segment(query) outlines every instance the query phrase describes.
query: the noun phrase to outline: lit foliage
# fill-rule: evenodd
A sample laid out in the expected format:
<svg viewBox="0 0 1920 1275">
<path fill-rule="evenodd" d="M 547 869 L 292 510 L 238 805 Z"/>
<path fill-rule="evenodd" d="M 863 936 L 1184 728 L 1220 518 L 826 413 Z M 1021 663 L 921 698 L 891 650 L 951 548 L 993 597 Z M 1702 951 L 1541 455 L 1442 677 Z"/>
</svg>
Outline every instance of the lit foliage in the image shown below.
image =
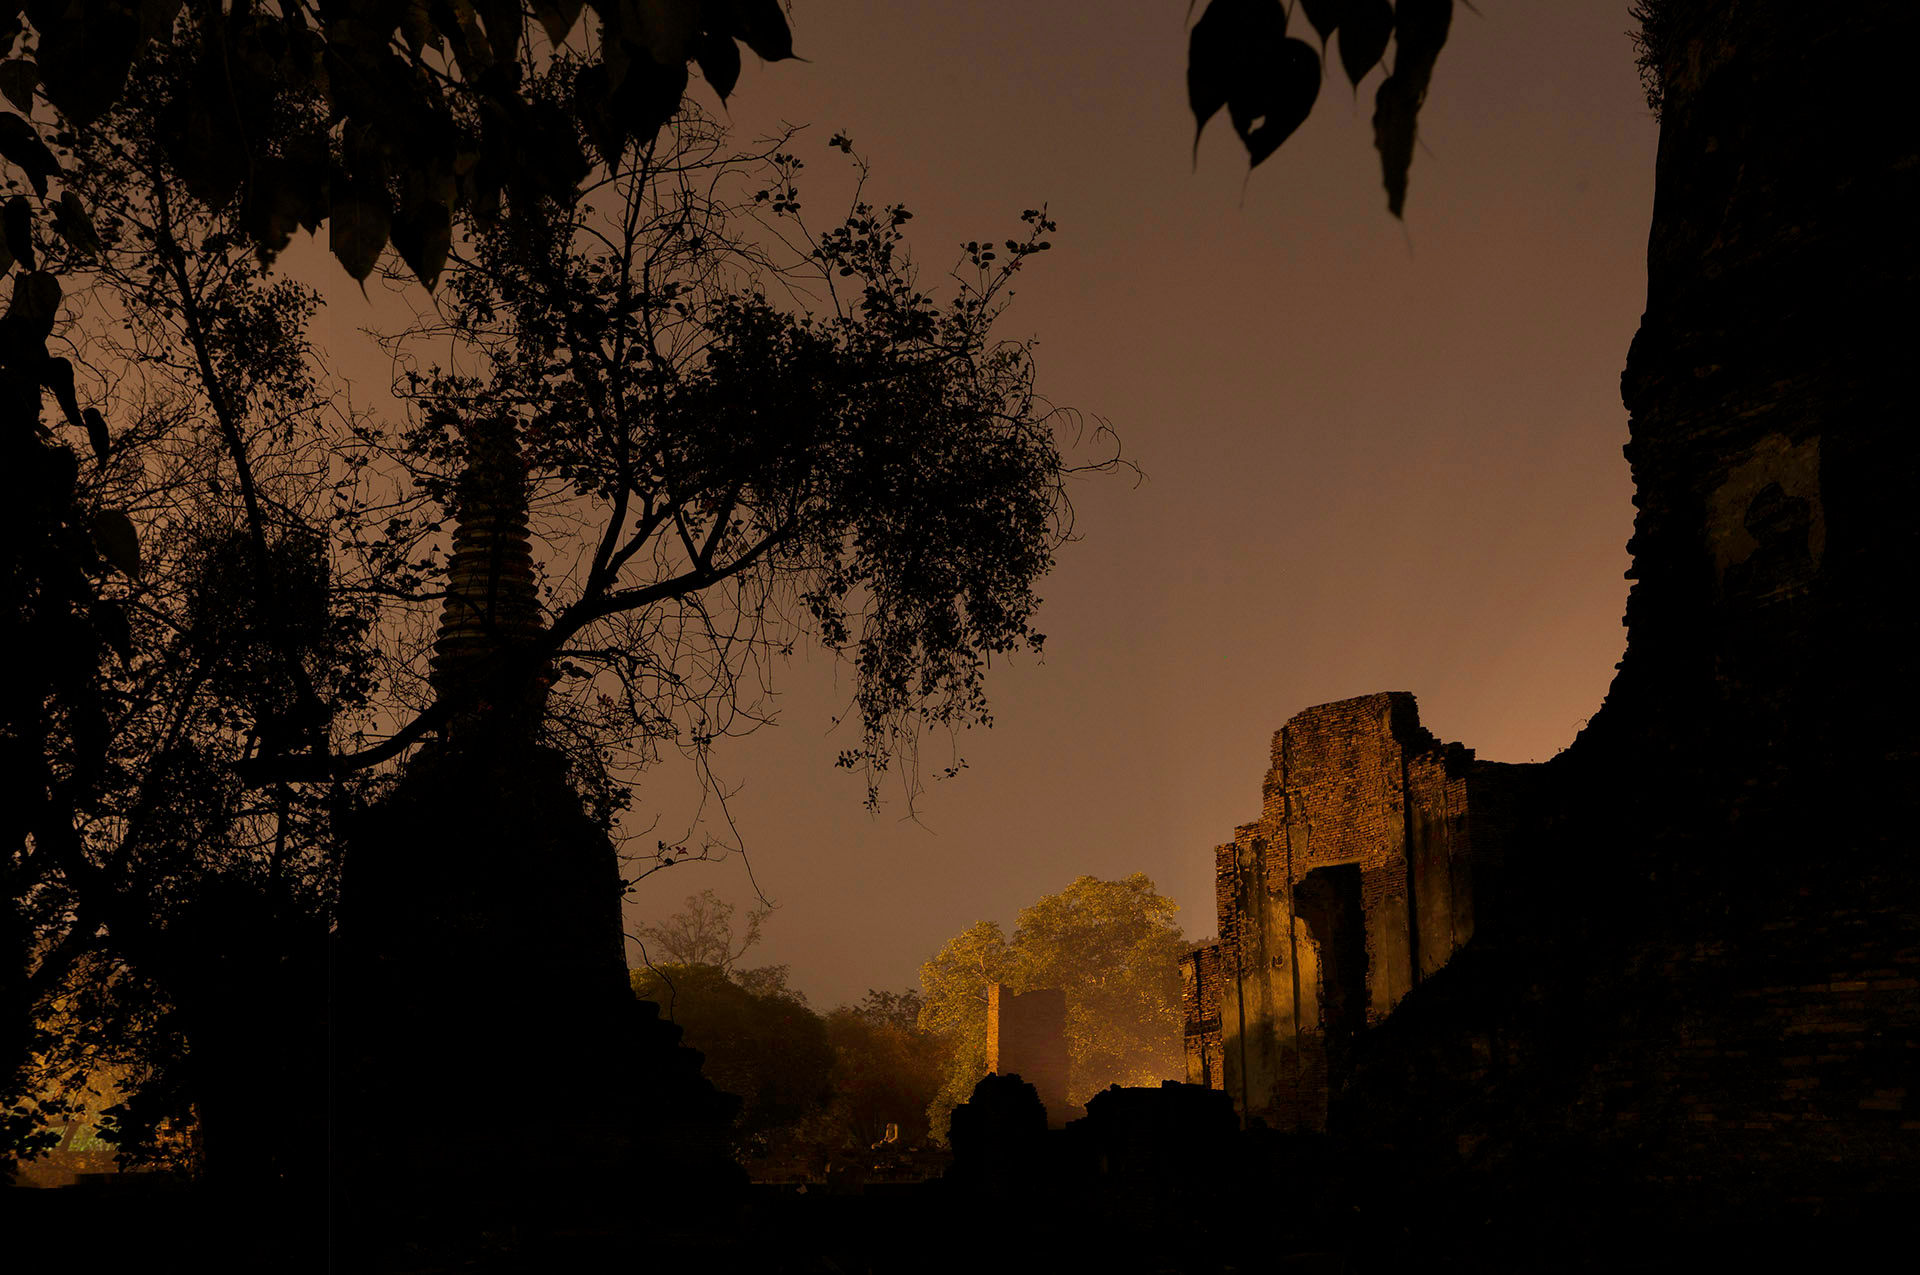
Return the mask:
<svg viewBox="0 0 1920 1275">
<path fill-rule="evenodd" d="M 949 1053 L 945 1079 L 929 1115 L 936 1134 L 943 1137 L 951 1107 L 967 1099 L 986 1068 L 986 984 L 999 981 L 1015 992 L 1058 987 L 1067 992 L 1070 1099 L 1077 1104 L 1113 1084 L 1150 1085 L 1182 1075 L 1178 962 L 1188 945 L 1174 917 L 1178 906 L 1158 893 L 1149 877 L 1136 873 L 1114 882 L 1083 875 L 1060 893 L 1044 897 L 1020 912 L 1011 942 L 995 922 L 979 922 L 951 940 L 920 970 L 925 1001 L 920 1025 L 941 1037 Z"/>
<path fill-rule="evenodd" d="M 1319 54 L 1307 41 L 1286 34 L 1292 8 L 1278 0 L 1210 0 L 1190 32 L 1187 80 L 1190 105 L 1196 119 L 1195 149 L 1206 124 L 1223 106 L 1254 167 L 1264 161 L 1305 121 L 1317 99 L 1323 75 L 1322 56 L 1336 36 L 1343 68 L 1357 93 L 1361 80 L 1384 59 L 1390 40 L 1395 51 L 1392 69 L 1376 90 L 1373 124 L 1390 211 L 1397 217 L 1403 212 L 1420 111 L 1451 24 L 1454 0 L 1300 0 L 1298 6 L 1320 40 Z"/>
</svg>

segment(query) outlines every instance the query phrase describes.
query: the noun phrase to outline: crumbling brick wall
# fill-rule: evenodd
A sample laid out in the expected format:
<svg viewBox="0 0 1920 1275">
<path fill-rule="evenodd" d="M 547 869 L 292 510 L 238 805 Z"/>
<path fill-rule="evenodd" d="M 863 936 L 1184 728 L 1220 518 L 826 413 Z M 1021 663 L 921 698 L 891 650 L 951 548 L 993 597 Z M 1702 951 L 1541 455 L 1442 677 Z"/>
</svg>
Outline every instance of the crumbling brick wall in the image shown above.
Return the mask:
<svg viewBox="0 0 1920 1275">
<path fill-rule="evenodd" d="M 1290 1129 L 1324 1126 L 1329 1088 L 1339 1083 L 1357 1032 L 1383 1019 L 1419 980 L 1435 973 L 1473 936 L 1480 912 L 1476 882 L 1483 856 L 1470 813 L 1478 791 L 1486 789 L 1494 810 L 1511 807 L 1532 776 L 1530 768 L 1484 766 L 1458 744 L 1444 744 L 1421 726 L 1411 694 L 1387 692 L 1316 706 L 1292 717 L 1274 736 L 1261 816 L 1216 850 L 1216 895 L 1220 940 L 1187 960 L 1189 1081 L 1231 1090 L 1244 1113 Z M 1483 873 L 1497 882 L 1508 840 L 1496 818 L 1489 825 Z"/>
</svg>

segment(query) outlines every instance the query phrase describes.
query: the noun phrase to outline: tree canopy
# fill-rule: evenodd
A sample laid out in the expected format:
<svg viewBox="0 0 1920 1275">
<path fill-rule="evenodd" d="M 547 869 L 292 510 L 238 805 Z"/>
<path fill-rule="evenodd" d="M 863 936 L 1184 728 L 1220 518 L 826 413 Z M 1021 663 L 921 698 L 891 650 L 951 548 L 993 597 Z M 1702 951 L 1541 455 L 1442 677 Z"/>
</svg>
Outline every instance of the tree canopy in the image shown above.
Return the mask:
<svg viewBox="0 0 1920 1275">
<path fill-rule="evenodd" d="M 656 1002 L 686 1031 L 686 1042 L 706 1054 L 708 1078 L 744 1099 L 737 1131 L 741 1151 L 751 1159 L 805 1160 L 816 1170 L 819 1161 L 866 1149 L 884 1138 L 891 1123 L 902 1145 L 918 1145 L 928 1136 L 927 1109 L 941 1082 L 943 1041 L 920 1026 L 921 994 L 870 990 L 858 1004 L 813 1014 L 803 993 L 789 986 L 787 965 L 742 966 L 738 962 L 759 942 L 767 910 L 750 911 L 743 928 L 735 927 L 736 908 L 708 890 L 689 897 L 675 914 L 636 931 L 649 962 L 630 976 L 636 995 Z"/>
<path fill-rule="evenodd" d="M 344 830 L 411 750 L 469 705 L 435 686 L 427 659 L 473 440 L 507 438 L 543 545 L 543 610 L 501 679 L 551 688 L 543 728 L 595 815 L 611 827 L 637 769 L 676 749 L 700 767 L 713 743 L 769 719 L 771 670 L 801 640 L 819 640 L 856 667 L 858 727 L 841 761 L 876 780 L 924 727 L 986 721 L 985 669 L 996 655 L 1038 644 L 1036 584 L 1069 531 L 1072 423 L 1037 395 L 1030 345 L 994 334 L 1011 281 L 1056 229 L 1040 206 L 1004 246 L 974 244 L 944 299 L 921 281 L 905 237 L 910 211 L 860 194 L 824 227 L 802 216 L 802 162 L 788 138 L 745 148 L 681 95 L 689 63 L 726 93 L 735 39 L 773 60 L 791 52 L 784 17 L 772 2 L 614 4 L 541 11 L 578 39 L 512 32 L 523 11 L 447 6 L 122 5 L 76 0 L 1 25 L 0 88 L 24 114 L 0 113 L 10 305 L 0 329 L 6 632 L 24 667 L 3 702 L 6 800 L 0 1098 L 25 1094 L 21 1059 L 58 1055 L 34 1023 L 83 970 L 113 969 L 131 1014 L 165 1010 L 139 1038 L 176 1063 L 173 1108 L 235 1087 L 214 1080 L 216 1056 L 266 1047 L 247 1017 L 281 983 L 288 1042 L 312 1030 Z M 403 410 L 392 418 L 360 410 L 307 338 L 320 298 L 274 273 L 273 253 L 331 208 L 335 252 L 363 279 L 376 269 L 434 284 L 436 304 L 413 330 L 387 333 Z M 32 1149 L 41 1117 L 23 1107 L 6 1125 L 11 1147 Z M 690 852 L 664 840 L 639 855 L 634 878 Z M 273 1069 L 228 1055 L 219 1074 L 269 1081 Z M 830 148 L 866 178 L 849 140 Z"/>
<path fill-rule="evenodd" d="M 786 988 L 783 979 L 761 980 L 759 989 L 750 988 L 715 965 L 696 965 L 661 965 L 632 971 L 631 980 L 636 996 L 660 1003 L 685 1033 L 684 1042 L 705 1054 L 703 1073 L 718 1087 L 743 1099 L 735 1134 L 749 1155 L 771 1134 L 827 1107 L 833 1099 L 832 1072 L 836 1056 L 825 1025 L 798 994 Z"/>
</svg>

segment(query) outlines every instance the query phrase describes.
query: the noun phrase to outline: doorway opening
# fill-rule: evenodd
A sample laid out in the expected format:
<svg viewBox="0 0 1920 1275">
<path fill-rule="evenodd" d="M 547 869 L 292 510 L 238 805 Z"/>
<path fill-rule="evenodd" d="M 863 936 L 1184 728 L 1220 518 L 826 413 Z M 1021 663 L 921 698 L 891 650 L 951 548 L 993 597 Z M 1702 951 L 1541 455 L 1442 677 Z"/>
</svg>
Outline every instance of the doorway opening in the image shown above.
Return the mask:
<svg viewBox="0 0 1920 1275">
<path fill-rule="evenodd" d="M 1352 863 L 1315 868 L 1304 877 L 1294 890 L 1294 908 L 1320 950 L 1319 1018 L 1326 1042 L 1329 1091 L 1339 1091 L 1350 1071 L 1355 1043 L 1367 1017 L 1367 960 L 1360 866 Z"/>
</svg>

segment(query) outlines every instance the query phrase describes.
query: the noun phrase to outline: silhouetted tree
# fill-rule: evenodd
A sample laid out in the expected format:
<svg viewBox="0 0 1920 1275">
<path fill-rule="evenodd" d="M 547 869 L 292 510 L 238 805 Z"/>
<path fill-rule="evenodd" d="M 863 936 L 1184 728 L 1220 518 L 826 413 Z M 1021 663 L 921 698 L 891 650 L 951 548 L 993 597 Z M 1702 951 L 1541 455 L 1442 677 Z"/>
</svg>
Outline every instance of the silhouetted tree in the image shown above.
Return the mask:
<svg viewBox="0 0 1920 1275">
<path fill-rule="evenodd" d="M 1008 278 L 1053 228 L 1040 210 L 1004 252 L 975 245 L 961 298 L 943 307 L 915 286 L 901 231 L 908 213 L 857 202 L 846 222 L 817 237 L 799 220 L 798 159 L 774 152 L 766 181 L 735 189 L 751 168 L 697 112 L 655 138 L 680 99 L 639 108 L 635 36 L 491 60 L 479 84 L 477 28 L 391 39 L 350 5 L 322 34 L 306 8 L 275 26 L 268 10 L 157 6 L 131 44 L 109 13 L 92 67 L 77 70 L 71 30 L 42 13 L 0 85 L 29 115 L 0 120 L 0 152 L 36 193 L 7 204 L 5 239 L 15 298 L 0 331 L 10 647 L 30 653 L 6 697 L 5 1083 L 11 1144 L 29 1146 L 43 1125 L 26 1062 L 62 1052 L 35 1022 L 81 974 L 129 997 L 114 1037 L 171 1066 L 121 1117 L 127 1139 L 198 1107 L 212 1165 L 261 1182 L 282 1173 L 285 1148 L 245 1116 L 273 1088 L 318 1093 L 264 1058 L 310 1056 L 340 830 L 394 762 L 462 708 L 427 685 L 419 637 L 442 591 L 443 528 L 468 428 L 505 416 L 521 424 L 539 515 L 576 529 L 579 566 L 512 680 L 564 676 L 546 734 L 574 758 L 573 780 L 604 825 L 625 798 L 608 756 L 644 763 L 672 744 L 702 760 L 713 740 L 760 719 L 765 661 L 809 632 L 856 662 L 863 735 L 843 760 L 877 775 L 926 718 L 956 726 L 985 718 L 981 676 L 990 655 L 1031 641 L 1032 586 L 1068 527 L 1056 423 L 1032 390 L 1029 352 L 990 338 Z M 335 397 L 303 335 L 317 298 L 270 274 L 269 255 L 334 199 L 336 246 L 365 275 L 381 257 L 366 172 L 385 172 L 392 249 L 415 276 L 438 280 L 463 370 L 421 368 L 402 385 L 420 411 L 404 429 L 353 414 Z M 749 44 L 777 57 L 786 31 L 751 4 L 726 7 Z M 694 28 L 703 66 L 726 80 L 716 32 Z M 264 1003 L 289 1008 L 268 1032 L 246 1015 Z M 811 311 L 795 270 L 819 280 Z M 608 84 L 621 57 L 637 79 Z"/>
<path fill-rule="evenodd" d="M 704 1073 L 718 1087 L 743 1099 L 735 1131 L 740 1154 L 750 1157 L 764 1152 L 772 1135 L 826 1109 L 833 1096 L 831 1077 L 834 1055 L 825 1024 L 781 978 L 763 978 L 753 990 L 714 965 L 661 965 L 632 971 L 634 994 L 661 1004 L 684 1031 L 685 1043 L 705 1054 Z"/>
<path fill-rule="evenodd" d="M 770 914 L 770 908 L 753 909 L 748 912 L 743 930 L 736 935 L 733 919 L 737 908 L 708 889 L 687 898 L 680 910 L 661 921 L 638 926 L 635 931 L 646 965 L 708 965 L 732 975 L 737 961 L 760 940 L 763 923 Z"/>
<path fill-rule="evenodd" d="M 911 1146 L 925 1142 L 930 1133 L 927 1112 L 941 1086 L 946 1055 L 940 1038 L 920 1026 L 921 994 L 911 988 L 903 993 L 871 990 L 857 1005 L 836 1009 L 824 1018 L 835 1056 L 832 1075 L 834 1122 L 843 1140 L 858 1149 L 883 1140 L 888 1124 L 897 1125 L 900 1144 Z"/>
<path fill-rule="evenodd" d="M 92 208 L 85 225 L 49 238 L 26 215 L 8 219 L 13 259 L 79 285 L 41 353 L 64 410 L 83 394 L 99 406 L 65 414 L 90 454 L 83 466 L 48 428 L 8 432 L 25 509 L 16 504 L 7 624 L 49 679 L 27 676 L 7 705 L 10 836 L 6 865 L 8 1030 L 22 1023 L 33 1036 L 0 1060 L 13 1077 L 6 1096 L 22 1104 L 84 1082 L 93 1065 L 124 1065 L 146 1080 L 118 1114 L 123 1158 L 139 1159 L 158 1128 L 197 1107 L 210 1164 L 270 1180 L 286 1169 L 279 1134 L 300 1123 L 301 1104 L 274 1095 L 312 1090 L 321 1077 L 282 1070 L 303 1055 L 317 1060 L 334 819 L 355 801 L 359 783 L 242 785 L 236 767 L 251 755 L 348 729 L 376 685 L 365 596 L 339 578 L 326 527 L 335 407 L 304 333 L 317 304 L 310 292 L 266 274 L 247 238 L 165 172 L 149 122 L 172 72 L 160 64 L 74 144 L 61 206 Z M 45 1140 L 29 1118 L 15 1127 L 14 1152 Z M 77 1008 L 49 1021 L 44 1012 L 58 998 Z M 36 471 L 59 478 L 34 497 Z M 14 405 L 31 414 L 33 391 Z"/>
</svg>

